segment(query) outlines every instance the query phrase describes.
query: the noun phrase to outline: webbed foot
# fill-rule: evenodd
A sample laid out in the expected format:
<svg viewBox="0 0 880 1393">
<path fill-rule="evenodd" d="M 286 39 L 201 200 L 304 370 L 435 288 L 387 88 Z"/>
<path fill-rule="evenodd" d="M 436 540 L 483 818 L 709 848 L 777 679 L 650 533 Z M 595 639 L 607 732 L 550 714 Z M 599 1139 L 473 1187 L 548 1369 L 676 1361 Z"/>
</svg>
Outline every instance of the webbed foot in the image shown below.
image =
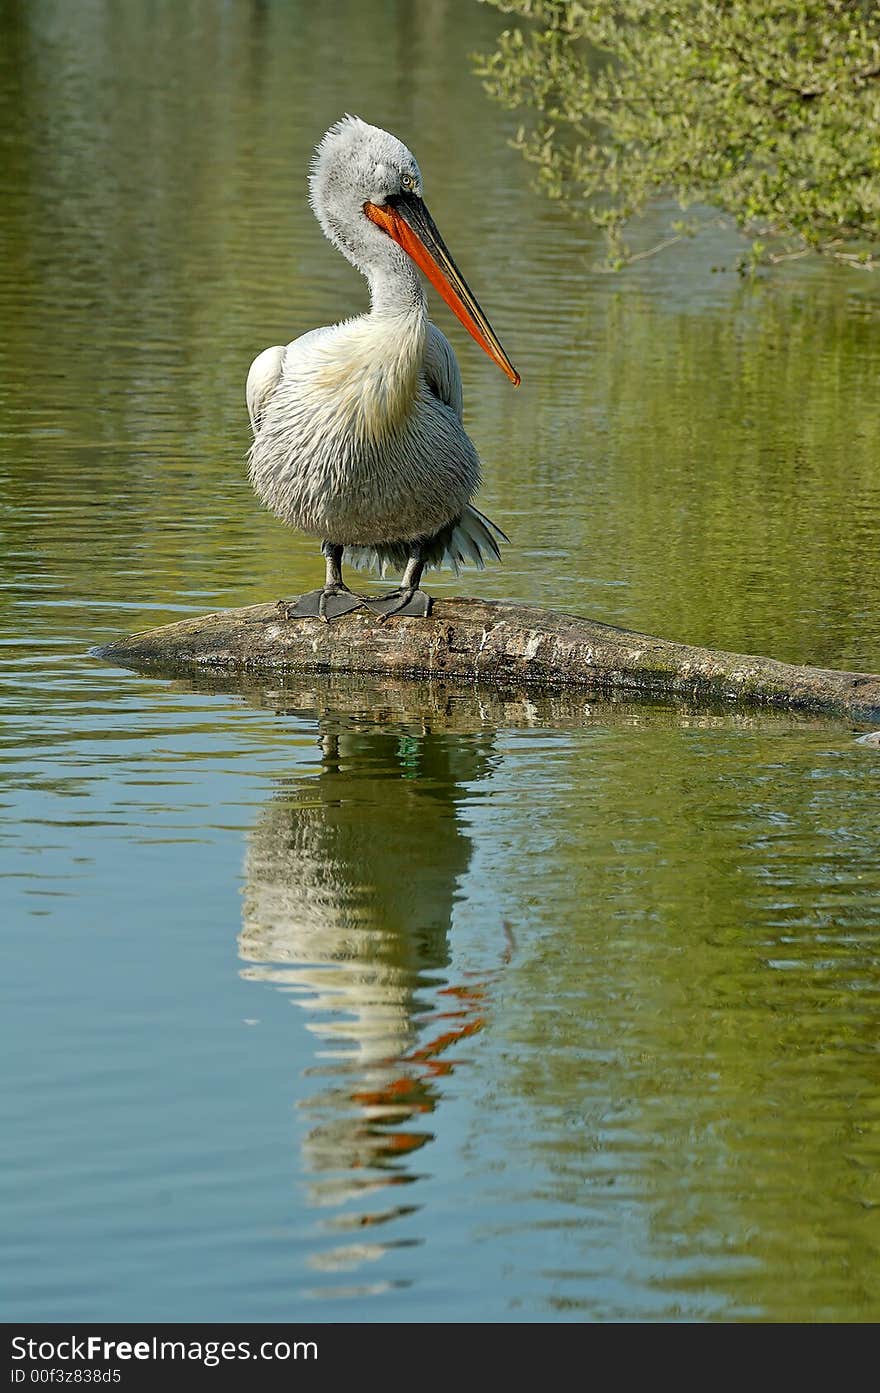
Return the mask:
<svg viewBox="0 0 880 1393">
<path fill-rule="evenodd" d="M 309 592 L 292 601 L 279 600 L 277 607 L 284 619 L 317 618 L 327 623 L 358 608 L 369 608 L 369 602 L 343 585 L 328 585 L 322 589 Z"/>
<path fill-rule="evenodd" d="M 405 616 L 426 617 L 430 616 L 433 598 L 421 589 L 412 587 L 402 587 L 383 596 L 369 599 L 367 603 L 371 611 L 377 616 L 378 622 L 384 623 L 387 619 L 395 615 Z"/>
</svg>

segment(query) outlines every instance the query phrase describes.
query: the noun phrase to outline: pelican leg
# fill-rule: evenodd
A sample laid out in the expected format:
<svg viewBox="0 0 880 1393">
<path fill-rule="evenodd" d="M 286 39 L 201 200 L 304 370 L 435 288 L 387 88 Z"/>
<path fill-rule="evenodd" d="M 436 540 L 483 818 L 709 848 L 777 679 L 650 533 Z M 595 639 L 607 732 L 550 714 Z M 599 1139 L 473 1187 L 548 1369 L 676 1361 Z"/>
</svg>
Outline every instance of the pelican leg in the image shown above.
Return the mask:
<svg viewBox="0 0 880 1393">
<path fill-rule="evenodd" d="M 324 541 L 322 548 L 326 563 L 325 583 L 322 589 L 306 593 L 292 602 L 281 600 L 277 606 L 285 618 L 300 618 L 304 617 L 319 618 L 325 623 L 357 608 L 368 607 L 367 601 L 349 590 L 342 578 L 342 559 L 344 546 Z"/>
<path fill-rule="evenodd" d="M 379 623 L 383 623 L 393 615 L 429 617 L 433 599 L 418 587 L 425 565 L 422 556 L 422 547 L 415 545 L 405 568 L 399 588 L 383 596 L 368 600 L 369 608 L 377 615 Z"/>
</svg>

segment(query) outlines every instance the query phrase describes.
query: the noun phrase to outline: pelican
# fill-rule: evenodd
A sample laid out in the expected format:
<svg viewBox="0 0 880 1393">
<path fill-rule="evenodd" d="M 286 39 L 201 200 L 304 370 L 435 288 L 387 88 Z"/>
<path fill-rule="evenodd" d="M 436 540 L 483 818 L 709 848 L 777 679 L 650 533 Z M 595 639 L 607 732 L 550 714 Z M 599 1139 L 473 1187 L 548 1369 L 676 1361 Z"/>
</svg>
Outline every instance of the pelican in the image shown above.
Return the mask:
<svg viewBox="0 0 880 1393">
<path fill-rule="evenodd" d="M 331 126 L 317 147 L 310 174 L 310 204 L 327 239 L 367 278 L 371 302 L 369 313 L 308 332 L 285 346 L 269 347 L 256 358 L 247 377 L 246 397 L 254 438 L 249 454 L 249 477 L 260 499 L 283 521 L 321 539 L 326 571 L 324 587 L 280 608 L 290 617 L 334 618 L 360 606 L 384 619 L 394 614 L 428 615 L 432 599 L 419 588 L 424 567 L 483 565 L 485 556 L 499 558 L 504 532 L 471 505 L 480 481 L 479 457 L 462 424 L 462 381 L 454 351 L 443 333 L 429 321 L 421 269 L 478 344 L 517 386 L 521 379 L 456 265 L 424 203 L 420 169 L 410 150 L 396 137 L 351 115 Z M 358 569 L 402 570 L 401 586 L 387 595 L 370 599 L 354 594 L 342 580 L 343 560 Z"/>
</svg>

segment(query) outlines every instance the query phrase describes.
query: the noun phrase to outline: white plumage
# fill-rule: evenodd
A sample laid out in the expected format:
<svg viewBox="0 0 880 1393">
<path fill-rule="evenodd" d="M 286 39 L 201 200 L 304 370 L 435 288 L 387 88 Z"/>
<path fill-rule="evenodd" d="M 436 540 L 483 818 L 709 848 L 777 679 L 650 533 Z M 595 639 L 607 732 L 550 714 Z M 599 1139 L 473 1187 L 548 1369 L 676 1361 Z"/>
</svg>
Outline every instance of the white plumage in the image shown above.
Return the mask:
<svg viewBox="0 0 880 1393">
<path fill-rule="evenodd" d="M 328 568 L 324 597 L 345 592 L 339 568 L 342 558 L 359 567 L 407 567 L 404 604 L 412 595 L 425 565 L 482 565 L 486 554 L 497 556 L 504 533 L 470 505 L 481 479 L 478 455 L 463 426 L 461 376 L 452 346 L 427 316 L 426 296 L 414 260 L 425 270 L 469 330 L 515 382 L 519 379 L 453 262 L 421 199 L 421 176 L 412 154 L 396 137 L 349 116 L 328 131 L 317 150 L 311 176 L 311 203 L 326 235 L 368 279 L 372 304 L 368 313 L 307 333 L 286 346 L 267 348 L 252 364 L 247 381 L 247 404 L 254 436 L 249 458 L 251 482 L 262 501 L 287 523 L 323 539 Z"/>
</svg>

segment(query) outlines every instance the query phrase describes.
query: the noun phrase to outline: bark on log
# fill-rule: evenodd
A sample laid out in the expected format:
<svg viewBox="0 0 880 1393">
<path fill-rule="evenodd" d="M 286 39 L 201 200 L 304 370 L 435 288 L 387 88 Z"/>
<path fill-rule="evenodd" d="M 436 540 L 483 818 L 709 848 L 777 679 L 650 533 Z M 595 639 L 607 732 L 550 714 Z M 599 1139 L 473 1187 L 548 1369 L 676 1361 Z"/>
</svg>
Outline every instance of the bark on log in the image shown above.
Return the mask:
<svg viewBox="0 0 880 1393">
<path fill-rule="evenodd" d="M 741 703 L 843 715 L 862 723 L 880 720 L 880 676 L 786 664 L 767 658 L 694 647 L 636 633 L 582 618 L 524 606 L 457 598 L 435 601 L 430 618 L 394 617 L 382 625 L 365 611 L 355 611 L 326 624 L 316 619 L 285 619 L 273 603 L 217 612 L 126 637 L 94 651 L 103 659 L 138 670 L 158 668 L 174 674 L 210 669 L 251 672 L 368 673 L 545 690 L 579 688 L 597 693 L 622 692 Z"/>
</svg>

